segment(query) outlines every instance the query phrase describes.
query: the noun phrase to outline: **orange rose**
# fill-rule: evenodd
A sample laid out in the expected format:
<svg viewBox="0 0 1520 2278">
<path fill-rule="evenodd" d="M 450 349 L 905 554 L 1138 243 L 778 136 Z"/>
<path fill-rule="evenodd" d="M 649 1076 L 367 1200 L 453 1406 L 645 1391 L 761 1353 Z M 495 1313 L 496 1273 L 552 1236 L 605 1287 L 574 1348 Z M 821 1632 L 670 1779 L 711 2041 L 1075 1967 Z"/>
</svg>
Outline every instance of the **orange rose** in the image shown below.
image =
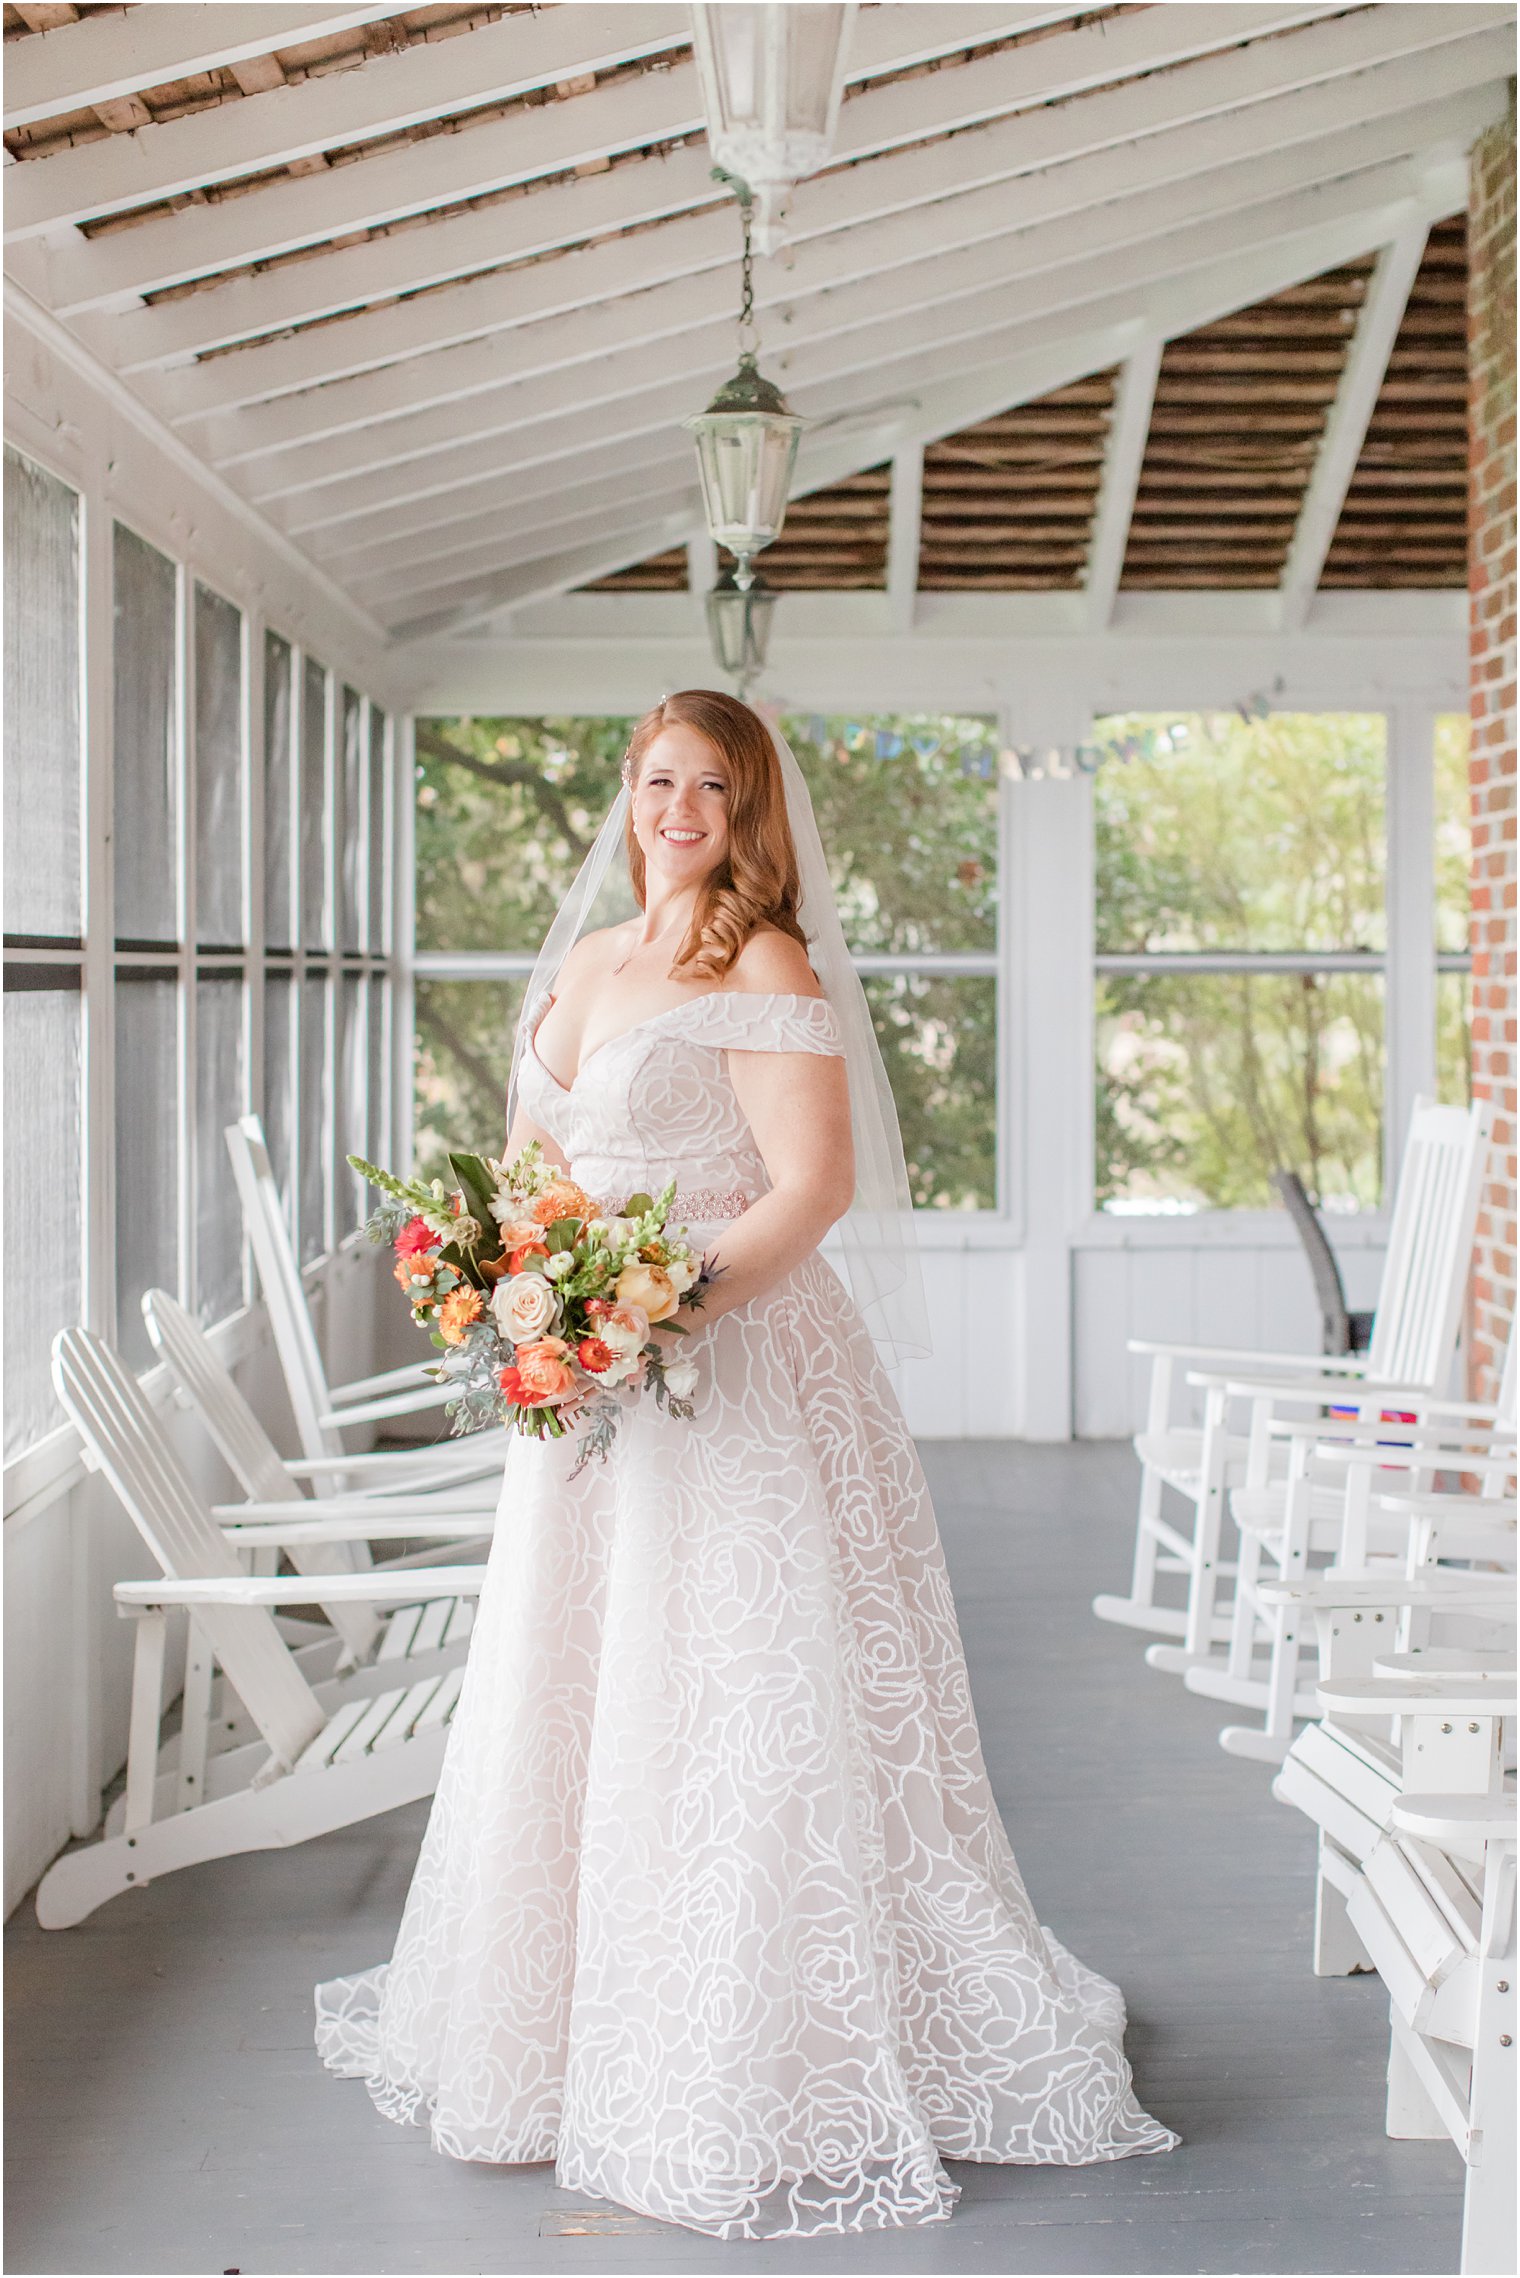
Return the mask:
<svg viewBox="0 0 1520 2278">
<path fill-rule="evenodd" d="M 536 1238 L 524 1243 L 512 1251 L 507 1262 L 510 1274 L 515 1276 L 524 1272 L 539 1270 L 528 1261 L 540 1258 L 547 1259 L 549 1252 L 544 1242 Z"/>
<path fill-rule="evenodd" d="M 678 1311 L 679 1299 L 670 1277 L 661 1266 L 637 1262 L 624 1267 L 614 1287 L 619 1303 L 639 1308 L 652 1323 L 667 1319 Z"/>
<path fill-rule="evenodd" d="M 525 1207 L 521 1215 L 503 1222 L 500 1227 L 500 1233 L 505 1249 L 509 1252 L 527 1243 L 539 1242 L 542 1237 L 542 1227 L 538 1221 L 529 1215 Z"/>
<path fill-rule="evenodd" d="M 514 1360 L 523 1402 L 529 1405 L 557 1405 L 575 1396 L 578 1388 L 566 1357 L 570 1349 L 563 1339 L 550 1337 L 517 1347 Z"/>
<path fill-rule="evenodd" d="M 439 1332 L 449 1344 L 457 1344 L 463 1341 L 465 1331 L 469 1324 L 480 1317 L 483 1308 L 480 1294 L 469 1285 L 461 1285 L 448 1294 L 439 1311 Z"/>
<path fill-rule="evenodd" d="M 592 1215 L 592 1206 L 584 1191 L 570 1179 L 557 1179 L 550 1182 L 532 1203 L 531 1212 L 540 1227 L 546 1227 L 561 1219 L 573 1217 L 584 1220 Z"/>
</svg>

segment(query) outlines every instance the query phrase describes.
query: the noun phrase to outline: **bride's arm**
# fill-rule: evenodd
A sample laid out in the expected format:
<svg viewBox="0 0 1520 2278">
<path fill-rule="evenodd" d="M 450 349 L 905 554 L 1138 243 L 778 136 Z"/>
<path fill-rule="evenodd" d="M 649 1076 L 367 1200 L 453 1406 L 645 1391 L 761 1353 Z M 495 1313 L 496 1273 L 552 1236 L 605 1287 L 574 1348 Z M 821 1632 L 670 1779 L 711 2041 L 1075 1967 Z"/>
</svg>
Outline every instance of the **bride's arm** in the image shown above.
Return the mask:
<svg viewBox="0 0 1520 2278">
<path fill-rule="evenodd" d="M 781 1281 L 814 1250 L 852 1202 L 855 1178 L 846 1064 L 842 1057 L 812 1053 L 733 1050 L 728 1053 L 728 1069 L 738 1103 L 748 1122 L 772 1186 L 708 1250 L 709 1261 L 726 1269 L 705 1296 L 698 1320 L 705 1321 L 742 1306 Z M 735 967 L 746 989 L 815 996 L 822 995 L 801 946 L 774 934 L 751 943 Z"/>
</svg>

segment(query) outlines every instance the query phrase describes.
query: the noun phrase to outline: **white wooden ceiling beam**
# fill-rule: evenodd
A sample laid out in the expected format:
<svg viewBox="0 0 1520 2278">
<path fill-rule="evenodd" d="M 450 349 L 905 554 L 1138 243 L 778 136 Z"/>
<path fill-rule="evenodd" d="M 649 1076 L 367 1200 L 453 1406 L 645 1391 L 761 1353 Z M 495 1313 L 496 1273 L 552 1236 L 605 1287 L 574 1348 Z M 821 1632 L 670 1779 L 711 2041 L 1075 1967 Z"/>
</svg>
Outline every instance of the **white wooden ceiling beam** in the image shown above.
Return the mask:
<svg viewBox="0 0 1520 2278">
<path fill-rule="evenodd" d="M 420 43 L 339 74 L 327 74 L 243 100 L 77 146 L 19 166 L 7 187 L 4 231 L 8 241 L 164 200 L 238 177 L 287 166 L 328 149 L 394 133 L 467 107 L 480 106 L 690 44 L 690 11 L 683 5 L 633 2 L 622 7 L 583 5 L 500 19 L 450 40 Z"/>
<path fill-rule="evenodd" d="M 1420 196 L 1326 224 L 1250 253 L 1235 253 L 1187 277 L 1143 282 L 1044 321 L 1007 323 L 956 345 L 955 361 L 969 369 L 1060 350 L 1064 341 L 1097 331 L 1115 344 L 1111 361 L 1121 361 L 1148 328 L 1171 336 L 1299 281 L 1394 233 L 1416 214 L 1454 210 L 1450 199 Z M 471 480 L 424 492 L 411 502 L 392 501 L 384 489 L 290 510 L 290 521 L 325 525 L 331 540 L 384 534 L 414 520 L 436 529 L 452 505 L 463 514 L 500 508 L 504 549 L 510 550 L 513 503 L 525 481 L 557 464 L 574 481 L 589 461 L 631 464 L 674 435 L 686 391 L 676 389 L 629 408 L 612 407 L 596 426 L 581 420 L 545 427 L 532 442 L 518 437 L 509 451 L 476 454 Z M 818 421 L 849 415 L 848 433 L 804 438 L 795 490 L 800 494 L 884 458 L 909 433 L 915 408 L 942 377 L 946 358 L 938 340 L 899 339 L 869 370 L 865 394 L 859 369 L 821 370 L 808 407 Z M 991 415 L 968 410 L 966 420 Z"/>
<path fill-rule="evenodd" d="M 1146 338 L 1125 361 L 1116 393 L 1084 581 L 1086 619 L 1091 629 L 1100 630 L 1110 622 L 1118 588 L 1149 429 L 1164 345 L 1159 335 Z"/>
<path fill-rule="evenodd" d="M 1360 75 L 1358 144 L 1342 164 L 1334 148 L 1345 136 L 1345 92 L 1335 82 L 1116 145 L 1106 139 L 1122 116 L 1123 89 L 1081 105 L 1084 126 L 1101 147 L 1060 154 L 1070 114 L 1043 112 L 1009 150 L 1039 170 L 1011 196 L 1007 179 L 957 192 L 944 189 L 942 145 L 800 188 L 793 205 L 794 244 L 785 270 L 765 263 L 757 280 L 757 307 L 789 309 L 798 299 L 958 249 L 1179 182 L 1209 211 L 1214 168 L 1263 161 L 1280 169 L 1262 188 L 1308 178 L 1316 162 L 1328 176 L 1360 163 L 1355 149 L 1376 157 L 1426 146 L 1446 133 L 1438 103 L 1502 79 L 1509 34 L 1490 32 Z M 404 303 L 139 382 L 146 399 L 175 423 L 274 400 L 227 433 L 248 453 L 450 398 L 555 364 L 553 320 L 568 339 L 609 318 L 609 302 L 638 293 L 644 339 L 689 322 L 690 278 L 721 268 L 700 291 L 710 317 L 729 300 L 738 221 L 726 201 L 724 211 L 694 215 L 506 274 L 487 276 L 434 300 L 431 313 L 442 321 L 419 356 L 416 310 Z M 837 188 L 850 184 L 859 218 L 839 223 Z M 899 201 L 933 183 L 935 196 Z M 810 200 L 808 189 L 837 195 Z"/>
<path fill-rule="evenodd" d="M 1143 201 L 1111 208 L 1113 239 L 1080 222 L 1061 224 L 1061 258 L 1038 262 L 1031 277 L 1009 256 L 1001 279 L 980 248 L 942 261 L 932 281 L 917 269 L 894 272 L 875 287 L 824 297 L 799 309 L 788 347 L 767 362 L 793 396 L 824 367 L 869 370 L 873 356 L 890 356 L 900 339 L 935 334 L 947 345 L 1023 314 L 1051 315 L 1145 277 L 1159 281 L 1232 248 L 1247 249 L 1339 215 L 1379 206 L 1410 192 L 1423 177 L 1424 163 L 1401 158 L 1342 179 L 1256 201 L 1236 213 L 1224 206 L 1207 221 L 1188 221 L 1130 240 L 1127 233 Z M 333 496 L 383 483 L 394 501 L 472 479 L 483 450 L 536 424 L 563 429 L 606 409 L 613 419 L 626 419 L 652 391 L 696 407 L 733 359 L 732 330 L 723 322 L 689 329 L 673 339 L 624 348 L 611 339 L 598 357 L 441 408 L 252 461 L 236 471 L 249 497 L 265 505 L 293 498 L 313 521 Z"/>
<path fill-rule="evenodd" d="M 1356 13 L 1089 95 L 1065 109 L 1020 114 L 923 151 L 898 150 L 887 165 L 857 167 L 799 186 L 793 209 L 794 229 L 813 235 L 1012 177 L 1025 170 L 1174 130 L 1191 120 L 1295 92 L 1326 93 L 1321 84 L 1356 71 L 1359 116 L 1402 106 L 1402 94 L 1384 95 L 1377 66 L 1439 49 L 1490 27 L 1503 9 L 1419 4 Z M 82 319 L 77 329 L 102 358 L 124 373 L 164 364 L 508 261 L 529 261 L 562 245 L 718 200 L 704 146 L 572 183 L 553 185 L 503 207 L 458 212 L 426 226 L 225 283 L 179 300 Z M 253 395 L 309 384 L 408 353 L 415 340 L 405 308 L 376 308 L 344 325 L 249 352 L 270 374 L 253 385 Z M 519 295 L 530 318 L 573 304 L 579 286 L 547 266 L 477 279 L 434 301 L 430 337 L 439 347 L 512 322 Z M 1445 54 L 1432 52 L 1431 95 L 1456 91 Z M 641 284 L 653 280 L 639 238 L 622 244 Z M 714 237 L 689 241 L 692 267 L 702 267 Z M 867 89 L 846 107 L 846 120 L 878 99 Z M 1290 105 L 1283 107 L 1283 139 L 1297 136 Z M 591 282 L 583 297 L 594 301 L 602 288 Z M 1303 132 L 1325 131 L 1315 114 Z M 1344 119 L 1345 87 L 1333 96 Z"/>
<path fill-rule="evenodd" d="M 1421 194 L 1397 206 L 1347 217 L 1246 255 L 1236 254 L 1158 286 L 1142 284 L 1091 305 L 1092 331 L 1062 328 L 1061 320 L 1004 327 L 957 351 L 958 378 L 944 381 L 945 358 L 938 344 L 911 350 L 880 375 L 887 385 L 918 390 L 917 401 L 899 396 L 884 410 L 880 426 L 836 437 L 825 432 L 803 439 L 795 492 L 817 489 L 894 453 L 910 440 L 931 441 L 1102 368 L 1130 354 L 1146 331 L 1173 338 L 1349 258 L 1379 236 L 1407 226 L 1419 211 L 1433 218 L 1461 197 L 1460 169 L 1444 169 Z M 468 595 L 457 593 L 423 624 L 403 623 L 398 638 L 437 632 L 462 607 L 470 623 L 494 608 L 519 605 L 540 591 L 560 591 L 577 579 L 538 586 L 535 558 L 521 556 L 507 529 L 503 550 L 513 567 L 470 583 Z M 851 376 L 819 391 L 818 413 L 847 408 L 858 384 Z M 642 558 L 650 518 L 631 514 L 624 563 Z M 483 478 L 475 503 L 487 505 L 491 485 Z M 510 486 L 502 487 L 505 516 Z M 693 490 L 689 512 L 699 513 Z"/>
<path fill-rule="evenodd" d="M 892 456 L 889 500 L 889 531 L 886 584 L 890 616 L 894 628 L 905 633 L 912 631 L 916 611 L 922 508 L 924 444 L 917 440 L 904 443 Z"/>
<path fill-rule="evenodd" d="M 4 78 L 4 128 L 8 131 L 126 97 L 142 90 L 233 65 L 259 55 L 341 34 L 396 13 L 394 3 L 351 7 L 236 4 L 236 0 L 211 0 L 211 4 L 139 5 L 116 16 L 93 16 L 7 47 Z"/>
<path fill-rule="evenodd" d="M 1246 154 L 1211 171 L 1145 188 L 1147 169 L 1171 173 L 1179 158 L 1154 140 L 1116 155 L 1088 159 L 1041 174 L 1015 202 L 1000 188 L 799 246 L 791 271 L 773 279 L 763 308 L 780 314 L 786 343 L 872 321 L 886 308 L 926 304 L 1050 272 L 1105 248 L 1150 240 L 1206 214 L 1212 223 L 1228 213 L 1449 142 L 1465 148 L 1486 122 L 1494 99 L 1483 90 L 1261 155 L 1253 151 L 1248 113 L 1232 139 Z M 489 432 L 495 413 L 514 418 L 527 382 L 669 342 L 672 363 L 700 355 L 728 321 L 733 281 L 727 271 L 689 278 L 401 362 L 374 372 L 189 426 L 193 440 L 213 465 L 251 467 L 260 496 L 269 491 L 255 463 L 280 456 L 294 482 L 304 479 L 302 453 L 320 449 L 325 478 L 444 445 L 457 436 L 462 416 Z M 882 264 L 876 275 L 840 284 L 841 263 L 852 273 L 871 260 Z M 1017 215 L 1010 234 L 985 236 L 988 225 Z M 967 206 L 976 210 L 975 224 L 963 229 L 958 218 Z M 168 408 L 156 388 L 145 392 L 161 412 Z"/>
<path fill-rule="evenodd" d="M 1298 631 L 1305 623 L 1363 446 L 1426 245 L 1429 227 L 1422 217 L 1411 224 L 1381 250 L 1361 311 L 1354 338 L 1299 513 L 1280 588 L 1285 629 Z"/>
<path fill-rule="evenodd" d="M 703 128 L 695 65 L 682 63 L 665 72 L 613 84 L 558 104 L 451 136 L 435 138 L 320 175 L 280 181 L 242 198 L 177 213 L 95 241 L 57 248 L 50 265 L 54 307 L 65 317 L 459 200 Z M 1003 113 L 1069 96 L 1132 72 L 1158 69 L 1245 38 L 1310 22 L 1328 12 L 1324 4 L 1236 0 L 1227 5 L 1174 2 L 1112 18 L 1081 19 L 1069 30 L 986 57 L 973 66 L 895 82 L 875 91 L 866 131 L 859 100 L 845 106 L 836 140 L 836 162 L 976 124 Z M 875 11 L 889 36 L 892 10 Z"/>
</svg>

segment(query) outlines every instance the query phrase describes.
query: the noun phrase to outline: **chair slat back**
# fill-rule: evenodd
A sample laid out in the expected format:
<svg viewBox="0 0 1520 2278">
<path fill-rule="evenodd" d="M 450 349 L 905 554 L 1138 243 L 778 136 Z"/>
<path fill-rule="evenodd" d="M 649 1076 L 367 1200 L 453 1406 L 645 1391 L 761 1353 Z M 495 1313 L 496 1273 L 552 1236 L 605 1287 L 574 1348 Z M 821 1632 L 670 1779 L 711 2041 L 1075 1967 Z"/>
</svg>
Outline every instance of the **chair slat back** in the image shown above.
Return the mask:
<svg viewBox="0 0 1520 2278">
<path fill-rule="evenodd" d="M 315 1509 L 286 1471 L 276 1447 L 197 1322 L 171 1295 L 155 1288 L 144 1295 L 143 1310 L 151 1340 L 195 1406 L 203 1424 L 249 1499 L 261 1502 L 289 1501 Z M 303 1545 L 289 1553 L 298 1571 L 314 1574 L 356 1571 L 373 1563 L 368 1544 Z M 359 1605 L 322 1605 L 325 1614 L 356 1659 L 367 1658 L 384 1624 L 373 1610 Z"/>
<path fill-rule="evenodd" d="M 1368 1362 L 1370 1378 L 1441 1391 L 1455 1350 L 1470 1264 L 1491 1120 L 1489 1104 L 1477 1101 L 1467 1110 L 1416 1100 L 1398 1183 Z"/>
<path fill-rule="evenodd" d="M 143 1313 L 152 1344 L 198 1412 L 206 1428 L 247 1496 L 264 1502 L 304 1500 L 300 1489 L 285 1469 L 275 1445 L 199 1325 L 179 1301 L 161 1289 L 150 1289 L 143 1298 Z"/>
<path fill-rule="evenodd" d="M 204 1506 L 136 1381 L 104 1341 L 84 1329 L 62 1330 L 53 1344 L 53 1375 L 59 1398 L 167 1578 L 194 1579 L 241 1575 L 239 1560 Z M 194 1614 L 227 1676 L 277 1760 L 289 1768 L 326 1722 L 324 1712 L 286 1645 L 268 1608 L 206 1605 Z"/>
<path fill-rule="evenodd" d="M 250 1114 L 224 1129 L 234 1177 L 304 1455 L 310 1459 L 343 1453 L 341 1437 L 320 1421 L 331 1405 L 324 1365 L 259 1117 Z"/>
</svg>

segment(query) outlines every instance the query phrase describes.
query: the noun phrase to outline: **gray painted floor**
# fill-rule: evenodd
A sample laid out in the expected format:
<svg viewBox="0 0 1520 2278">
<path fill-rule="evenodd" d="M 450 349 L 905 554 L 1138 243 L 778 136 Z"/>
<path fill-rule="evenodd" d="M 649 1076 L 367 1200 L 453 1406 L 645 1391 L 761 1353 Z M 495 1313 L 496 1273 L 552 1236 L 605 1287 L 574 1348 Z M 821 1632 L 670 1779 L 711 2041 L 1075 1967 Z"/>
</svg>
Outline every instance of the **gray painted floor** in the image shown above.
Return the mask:
<svg viewBox="0 0 1520 2278">
<path fill-rule="evenodd" d="M 1448 2145 L 1388 2142 L 1381 2131 L 1387 2011 L 1376 1979 L 1315 1981 L 1308 1964 L 1312 1845 L 1306 1825 L 1269 1799 L 1266 1769 L 1225 1758 L 1213 1738 L 1221 1713 L 1142 1665 L 1140 1639 L 1091 1618 L 1091 1592 L 1125 1581 L 1135 1471 L 1127 1450 L 981 1444 L 927 1447 L 993 1778 L 1040 1914 L 1086 1960 L 1125 1986 L 1132 2019 L 1128 2045 L 1143 2102 L 1186 2138 L 1177 2153 L 1075 2171 L 951 2164 L 964 2195 L 950 2223 L 836 2240 L 723 2244 L 557 2191 L 551 2168 L 458 2164 L 376 2114 L 362 2085 L 326 2076 L 311 2048 L 311 1983 L 387 1956 L 426 1815 L 419 1805 L 302 1848 L 199 1868 L 117 1900 L 72 1932 L 42 1934 L 27 1903 L 9 1924 L 9 2271 L 13 2273 L 566 2273 L 1276 2273 L 1449 2272 L 1456 2268 L 1463 2171 Z"/>
</svg>

